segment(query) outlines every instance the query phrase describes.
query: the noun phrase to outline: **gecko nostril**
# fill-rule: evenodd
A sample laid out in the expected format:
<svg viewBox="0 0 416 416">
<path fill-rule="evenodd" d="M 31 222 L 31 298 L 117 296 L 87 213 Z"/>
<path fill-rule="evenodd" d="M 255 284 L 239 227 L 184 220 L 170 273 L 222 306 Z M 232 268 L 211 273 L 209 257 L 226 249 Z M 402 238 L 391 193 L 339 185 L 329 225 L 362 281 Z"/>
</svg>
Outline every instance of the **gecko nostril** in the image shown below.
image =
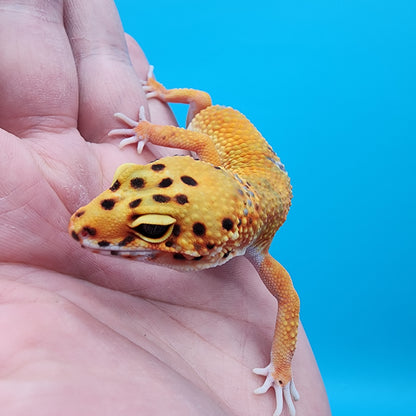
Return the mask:
<svg viewBox="0 0 416 416">
<path fill-rule="evenodd" d="M 84 226 L 86 227 L 83 227 L 81 234 L 84 238 L 85 237 L 89 235 L 92 236 L 96 235 L 96 229 L 92 227 Z"/>
</svg>

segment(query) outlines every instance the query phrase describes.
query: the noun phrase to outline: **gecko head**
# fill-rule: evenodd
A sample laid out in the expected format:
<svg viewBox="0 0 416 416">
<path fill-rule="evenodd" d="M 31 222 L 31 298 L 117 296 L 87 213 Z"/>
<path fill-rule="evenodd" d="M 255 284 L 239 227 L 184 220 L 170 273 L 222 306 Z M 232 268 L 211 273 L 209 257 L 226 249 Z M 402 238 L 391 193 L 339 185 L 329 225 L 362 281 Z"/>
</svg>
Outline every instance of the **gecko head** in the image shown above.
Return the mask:
<svg viewBox="0 0 416 416">
<path fill-rule="evenodd" d="M 119 255 L 144 261 L 148 261 L 179 269 L 191 269 L 209 267 L 222 263 L 245 250 L 243 240 L 251 238 L 254 234 L 258 217 L 252 203 L 246 203 L 251 194 L 243 195 L 243 185 L 235 179 L 233 175 L 208 163 L 197 161 L 188 156 L 177 156 L 164 158 L 146 165 L 124 164 L 117 169 L 111 187 L 73 214 L 69 226 L 69 233 L 84 247 L 103 254 Z"/>
</svg>

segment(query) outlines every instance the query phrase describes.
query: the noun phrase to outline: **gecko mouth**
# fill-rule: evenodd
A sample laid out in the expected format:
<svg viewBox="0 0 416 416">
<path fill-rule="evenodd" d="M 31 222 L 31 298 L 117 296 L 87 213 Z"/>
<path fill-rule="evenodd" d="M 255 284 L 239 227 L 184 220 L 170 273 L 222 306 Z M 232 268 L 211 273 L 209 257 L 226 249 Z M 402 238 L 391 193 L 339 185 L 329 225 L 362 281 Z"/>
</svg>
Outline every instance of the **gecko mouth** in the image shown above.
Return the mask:
<svg viewBox="0 0 416 416">
<path fill-rule="evenodd" d="M 120 246 L 116 245 L 109 244 L 104 247 L 92 242 L 88 241 L 84 241 L 81 246 L 96 253 L 103 255 L 109 255 L 126 257 L 133 258 L 137 258 L 141 260 L 147 259 L 151 259 L 157 254 L 157 250 L 147 249 L 136 249 L 121 248 Z"/>
</svg>

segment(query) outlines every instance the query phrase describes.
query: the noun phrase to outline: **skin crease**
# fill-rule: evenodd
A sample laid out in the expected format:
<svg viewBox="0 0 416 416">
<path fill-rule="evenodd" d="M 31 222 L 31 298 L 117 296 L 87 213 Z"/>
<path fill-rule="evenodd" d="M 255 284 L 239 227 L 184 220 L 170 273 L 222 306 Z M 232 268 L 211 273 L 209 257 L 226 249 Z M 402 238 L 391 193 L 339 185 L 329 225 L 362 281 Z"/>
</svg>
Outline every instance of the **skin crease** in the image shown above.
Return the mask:
<svg viewBox="0 0 416 416">
<path fill-rule="evenodd" d="M 122 126 L 111 116 L 116 110 L 137 119 L 138 107 L 143 104 L 154 123 L 174 123 L 170 110 L 157 100 L 146 101 L 139 80 L 145 78 L 149 66 L 139 46 L 130 38 L 125 39 L 115 5 L 109 0 L 39 1 L 20 2 L 0 0 L 0 173 L 0 330 L 2 334 L 0 345 L 0 407 L 6 415 L 163 415 L 271 415 L 276 407 L 273 393 L 257 396 L 252 393 L 265 379 L 253 374 L 250 369 L 268 364 L 276 310 L 275 301 L 245 258 L 234 259 L 222 267 L 195 273 L 182 273 L 116 258 L 100 256 L 81 249 L 66 233 L 70 215 L 109 185 L 115 169 L 124 162 L 144 163 L 156 157 L 148 148 L 139 157 L 133 147 L 117 150 L 118 140 L 106 138 L 108 130 Z M 319 371 L 304 332 L 301 328 L 294 362 L 294 376 L 301 398 L 296 407 L 298 416 L 331 415 Z M 158 149 L 156 156 L 178 153 L 170 149 Z"/>
</svg>

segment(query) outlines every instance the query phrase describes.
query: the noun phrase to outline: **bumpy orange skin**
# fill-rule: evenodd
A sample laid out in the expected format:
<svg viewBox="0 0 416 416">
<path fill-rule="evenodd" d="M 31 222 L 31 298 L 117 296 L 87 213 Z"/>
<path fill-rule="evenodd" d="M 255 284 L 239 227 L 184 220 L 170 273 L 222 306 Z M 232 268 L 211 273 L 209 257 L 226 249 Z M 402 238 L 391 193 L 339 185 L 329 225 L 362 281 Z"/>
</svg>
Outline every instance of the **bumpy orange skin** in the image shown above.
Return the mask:
<svg viewBox="0 0 416 416">
<path fill-rule="evenodd" d="M 72 236 L 84 246 L 100 252 L 116 254 L 182 270 L 195 270 L 220 265 L 236 255 L 246 255 L 255 267 L 266 286 L 278 301 L 278 311 L 271 355 L 271 385 L 277 389 L 288 385 L 292 380 L 291 361 L 295 350 L 299 317 L 299 300 L 288 273 L 268 252 L 273 237 L 286 218 L 292 198 L 290 181 L 285 169 L 271 147 L 246 117 L 234 109 L 212 105 L 208 94 L 196 90 L 182 89 L 167 90 L 153 79 L 149 79 L 148 84 L 153 96 L 165 102 L 190 103 L 187 129 L 170 126 L 158 126 L 142 120 L 134 129 L 134 135 L 158 145 L 185 149 L 198 153 L 199 161 L 187 156 L 167 157 L 143 166 L 130 164 L 120 166 L 115 174 L 111 187 L 72 215 L 69 230 Z"/>
</svg>

